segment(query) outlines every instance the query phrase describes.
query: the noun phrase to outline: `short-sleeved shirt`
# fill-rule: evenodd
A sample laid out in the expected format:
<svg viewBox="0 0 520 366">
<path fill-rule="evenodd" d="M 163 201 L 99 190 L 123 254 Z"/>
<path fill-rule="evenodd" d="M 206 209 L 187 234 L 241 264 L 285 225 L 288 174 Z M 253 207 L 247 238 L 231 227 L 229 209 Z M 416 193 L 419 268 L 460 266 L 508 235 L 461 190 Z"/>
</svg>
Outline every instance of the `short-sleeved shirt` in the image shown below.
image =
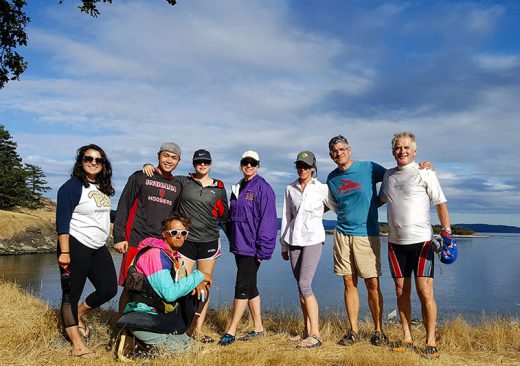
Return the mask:
<svg viewBox="0 0 520 366">
<path fill-rule="evenodd" d="M 345 235 L 356 236 L 379 236 L 379 230 L 377 206 L 377 196 L 376 187 L 377 183 L 382 182 L 386 169 L 380 165 L 370 161 L 354 161 L 350 167 L 343 172 L 337 168 L 328 175 L 327 183 L 331 192 L 337 203 L 337 224 L 336 229 Z"/>
</svg>

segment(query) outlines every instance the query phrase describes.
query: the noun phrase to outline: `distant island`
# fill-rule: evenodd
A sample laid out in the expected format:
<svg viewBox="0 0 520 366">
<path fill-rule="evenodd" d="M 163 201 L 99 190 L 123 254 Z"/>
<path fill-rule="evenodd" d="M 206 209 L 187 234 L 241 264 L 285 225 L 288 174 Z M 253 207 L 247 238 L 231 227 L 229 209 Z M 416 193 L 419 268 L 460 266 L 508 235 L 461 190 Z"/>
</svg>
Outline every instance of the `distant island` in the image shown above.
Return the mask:
<svg viewBox="0 0 520 366">
<path fill-rule="evenodd" d="M 475 235 L 479 233 L 520 233 L 520 227 L 503 225 L 477 224 L 455 224 L 451 226 L 454 235 L 464 236 L 469 235 L 467 236 Z M 324 226 L 327 231 L 333 230 L 336 225 L 336 220 L 323 220 Z M 380 222 L 380 233 L 386 235 L 388 232 L 388 224 L 385 222 Z M 440 234 L 441 229 L 440 225 L 433 225 L 434 234 Z"/>
</svg>

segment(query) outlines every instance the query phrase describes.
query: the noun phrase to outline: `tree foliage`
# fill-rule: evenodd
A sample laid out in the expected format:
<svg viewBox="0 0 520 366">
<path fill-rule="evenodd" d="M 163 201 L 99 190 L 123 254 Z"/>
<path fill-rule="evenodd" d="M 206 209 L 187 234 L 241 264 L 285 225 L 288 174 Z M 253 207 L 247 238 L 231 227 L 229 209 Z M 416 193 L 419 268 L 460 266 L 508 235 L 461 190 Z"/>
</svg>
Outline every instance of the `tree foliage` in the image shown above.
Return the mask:
<svg viewBox="0 0 520 366">
<path fill-rule="evenodd" d="M 17 206 L 33 208 L 41 206 L 42 202 L 42 193 L 50 189 L 46 185 L 45 175 L 40 167 L 30 164 L 23 165 L 22 160 L 16 151 L 17 144 L 13 141 L 9 132 L 0 123 L 0 209 L 11 209 Z"/>
<path fill-rule="evenodd" d="M 27 35 L 25 31 L 26 26 L 30 20 L 27 16 L 22 8 L 26 4 L 25 0 L 0 0 L 0 90 L 10 80 L 17 80 L 27 67 L 27 64 L 23 57 L 16 51 L 17 47 L 23 46 L 27 46 Z"/>
<path fill-rule="evenodd" d="M 26 4 L 26 0 L 0 0 L 0 90 L 11 80 L 18 80 L 20 76 L 27 68 L 27 63 L 22 56 L 15 50 L 19 47 L 27 45 L 27 38 L 26 27 L 30 20 L 23 8 Z M 98 9 L 99 3 L 107 3 L 111 4 L 113 0 L 80 0 L 79 10 L 93 17 L 97 17 L 100 13 Z M 175 5 L 177 0 L 165 0 L 171 5 Z M 60 0 L 59 3 L 63 3 L 66 0 Z"/>
<path fill-rule="evenodd" d="M 99 2 L 100 3 L 107 3 L 111 4 L 113 0 L 82 0 L 81 2 L 82 4 L 78 7 L 81 12 L 88 14 L 93 17 L 96 17 L 101 14 L 97 7 Z M 176 4 L 176 0 L 166 0 L 170 5 L 174 5 Z M 66 0 L 60 0 L 60 4 L 64 2 Z"/>
<path fill-rule="evenodd" d="M 45 175 L 41 167 L 31 164 L 25 164 L 24 169 L 26 172 L 26 186 L 28 190 L 29 198 L 27 202 L 28 206 L 35 208 L 41 207 L 43 206 L 42 199 L 42 194 L 50 189 L 45 178 Z"/>
</svg>

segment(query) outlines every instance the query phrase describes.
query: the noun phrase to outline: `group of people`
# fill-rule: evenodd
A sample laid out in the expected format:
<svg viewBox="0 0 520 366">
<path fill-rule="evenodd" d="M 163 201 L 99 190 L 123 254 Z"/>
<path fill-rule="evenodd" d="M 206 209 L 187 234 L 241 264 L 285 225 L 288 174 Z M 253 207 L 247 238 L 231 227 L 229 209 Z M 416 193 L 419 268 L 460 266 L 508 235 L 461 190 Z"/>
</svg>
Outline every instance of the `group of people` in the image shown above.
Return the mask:
<svg viewBox="0 0 520 366">
<path fill-rule="evenodd" d="M 239 167 L 244 177 L 231 188 L 229 204 L 223 182 L 210 177 L 212 162 L 211 153 L 203 148 L 194 152 L 192 161 L 195 172 L 185 176 L 172 176 L 181 159 L 181 148 L 171 141 L 160 146 L 157 165 L 148 164 L 130 176 L 119 201 L 113 231 L 115 251 L 123 254 L 118 285 L 125 286 L 119 302 L 120 318 L 116 326 L 126 328 L 143 344 L 175 351 L 185 349 L 196 341 L 205 343 L 215 341 L 203 332 L 203 324 L 209 301 L 213 272 L 221 250 L 219 227 L 224 230 L 235 258 L 237 271 L 231 321 L 218 343 L 225 347 L 238 340 L 250 340 L 265 334 L 262 322 L 260 296 L 257 286 L 257 273 L 262 262 L 270 259 L 275 249 L 278 226 L 274 191 L 267 181 L 258 174 L 261 159 L 256 151 L 248 150 L 241 155 Z M 399 132 L 392 138 L 392 150 L 397 166 L 389 170 L 373 162 L 351 160 L 351 146 L 345 137 L 338 135 L 329 140 L 329 155 L 337 166 L 328 176 L 325 185 L 316 178 L 317 164 L 315 155 L 309 151 L 298 152 L 295 162 L 297 179 L 285 189 L 280 233 L 281 257 L 289 262 L 298 287 L 300 304 L 304 320 L 302 332 L 290 338 L 300 350 L 322 346 L 318 303 L 312 289 L 312 282 L 321 254 L 325 238 L 323 215 L 329 208 L 337 213 L 333 252 L 334 272 L 343 278 L 345 304 L 351 329 L 337 343 L 346 346 L 360 341 L 358 281 L 362 277 L 367 289 L 368 302 L 374 325 L 370 341 L 373 345 L 389 345 L 382 323 L 383 299 L 380 289 L 381 259 L 377 208 L 386 202 L 389 227 L 388 259 L 396 288 L 397 301 L 403 332 L 402 342 L 392 348 L 398 352 L 414 347 L 411 331 L 411 277 L 413 272 L 421 306 L 426 334 L 425 355 L 439 357 L 435 334 L 437 312 L 433 294 L 434 254 L 429 209 L 433 201 L 443 230 L 442 237 L 446 246 L 451 243 L 450 220 L 444 196 L 430 162 L 415 163 L 416 147 L 415 136 L 409 132 Z M 97 357 L 84 341 L 92 331 L 83 318 L 89 311 L 114 297 L 117 292 L 117 281 L 113 261 L 105 244 L 110 230 L 110 198 L 114 193 L 111 181 L 111 165 L 103 149 L 92 144 L 79 148 L 71 177 L 59 190 L 57 208 L 58 256 L 63 291 L 61 314 L 64 329 L 72 345 L 72 355 L 86 358 Z M 253 320 L 253 329 L 242 337 L 237 337 L 237 327 L 247 307 Z M 87 277 L 96 289 L 79 305 L 79 300 Z M 382 182 L 379 195 L 375 186 Z"/>
</svg>

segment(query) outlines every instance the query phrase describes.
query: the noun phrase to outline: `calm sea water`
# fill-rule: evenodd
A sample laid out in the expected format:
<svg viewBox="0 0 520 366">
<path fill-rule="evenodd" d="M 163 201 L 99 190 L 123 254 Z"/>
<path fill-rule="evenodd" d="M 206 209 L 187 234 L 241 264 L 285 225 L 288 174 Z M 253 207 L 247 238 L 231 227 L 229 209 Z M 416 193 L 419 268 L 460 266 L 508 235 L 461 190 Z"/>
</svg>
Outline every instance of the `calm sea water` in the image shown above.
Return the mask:
<svg viewBox="0 0 520 366">
<path fill-rule="evenodd" d="M 520 267 L 518 263 L 520 256 L 520 234 L 494 234 L 488 238 L 459 238 L 459 256 L 457 262 L 451 265 L 444 265 L 436 261 L 435 295 L 439 310 L 439 318 L 444 319 L 460 314 L 469 319 L 477 319 L 484 315 L 502 315 L 513 317 L 520 317 Z M 38 255 L 0 256 L 1 277 L 18 282 L 24 287 L 48 302 L 52 306 L 58 306 L 61 294 L 55 254 L 36 254 Z M 289 263 L 282 260 L 277 246 L 272 260 L 262 263 L 259 273 L 259 288 L 264 309 L 290 312 L 299 311 L 298 294 Z M 323 312 L 332 311 L 344 313 L 343 288 L 341 277 L 334 275 L 332 267 L 332 237 L 328 234 L 319 266 L 314 279 L 313 288 Z M 212 308 L 231 305 L 233 299 L 236 270 L 234 258 L 227 250 L 228 242 L 222 239 L 223 253 L 218 262 L 215 270 L 211 304 Z M 386 238 L 382 238 L 383 258 L 383 275 L 381 279 L 381 286 L 385 302 L 384 306 L 385 316 L 396 308 L 393 282 L 390 276 L 386 256 Z M 361 317 L 368 316 L 369 312 L 366 302 L 366 290 L 360 281 Z M 413 316 L 420 318 L 420 305 L 415 292 L 412 297 Z M 121 255 L 113 253 L 116 269 L 119 269 Z M 117 297 L 103 307 L 117 308 Z M 84 294 L 93 289 L 88 282 Z"/>
</svg>

